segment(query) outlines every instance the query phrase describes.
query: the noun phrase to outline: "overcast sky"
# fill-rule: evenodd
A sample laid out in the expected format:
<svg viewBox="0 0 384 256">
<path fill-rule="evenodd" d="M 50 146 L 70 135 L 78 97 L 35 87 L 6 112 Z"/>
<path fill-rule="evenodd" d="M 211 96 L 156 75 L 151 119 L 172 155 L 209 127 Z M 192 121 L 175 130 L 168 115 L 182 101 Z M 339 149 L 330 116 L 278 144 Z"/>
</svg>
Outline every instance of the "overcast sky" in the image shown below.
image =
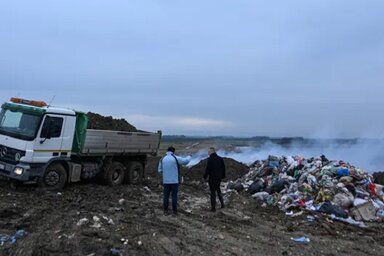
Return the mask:
<svg viewBox="0 0 384 256">
<path fill-rule="evenodd" d="M 384 0 L 336 0 L 268 1 L 242 0 L 230 1 L 122 0 L 4 1 L 0 0 L 0 97 L 3 102 L 14 96 L 50 101 L 54 97 L 52 105 L 68 107 L 126 119 L 136 127 L 152 131 L 161 130 L 166 134 L 256 136 L 355 137 L 384 137 L 383 99 L 384 87 Z"/>
</svg>

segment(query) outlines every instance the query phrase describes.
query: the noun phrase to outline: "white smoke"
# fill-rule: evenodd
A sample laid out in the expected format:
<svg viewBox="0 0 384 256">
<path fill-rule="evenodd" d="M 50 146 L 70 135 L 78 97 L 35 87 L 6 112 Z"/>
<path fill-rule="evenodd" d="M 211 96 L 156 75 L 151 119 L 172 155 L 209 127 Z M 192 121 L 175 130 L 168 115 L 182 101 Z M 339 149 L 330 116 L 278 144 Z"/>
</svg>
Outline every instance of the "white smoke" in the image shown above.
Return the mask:
<svg viewBox="0 0 384 256">
<path fill-rule="evenodd" d="M 187 166 L 187 167 L 191 167 L 197 164 L 201 161 L 207 158 L 208 157 L 207 153 L 208 149 L 202 149 L 197 152 L 193 154 L 192 153 L 192 158 L 188 165 Z"/>
<path fill-rule="evenodd" d="M 300 155 L 306 158 L 317 156 L 324 155 L 330 160 L 341 160 L 371 173 L 377 171 L 384 171 L 384 140 L 363 139 L 347 142 L 345 141 L 311 140 L 311 143 L 294 144 L 288 147 L 283 146 L 269 142 L 259 147 L 248 146 L 236 147 L 232 150 L 228 151 L 228 150 L 219 149 L 217 153 L 221 156 L 231 158 L 246 164 L 251 164 L 257 160 L 262 160 L 268 158 L 269 155 L 280 156 L 293 156 Z M 207 157 L 207 149 L 203 149 L 192 155 L 192 159 L 188 166 L 191 167 Z"/>
</svg>

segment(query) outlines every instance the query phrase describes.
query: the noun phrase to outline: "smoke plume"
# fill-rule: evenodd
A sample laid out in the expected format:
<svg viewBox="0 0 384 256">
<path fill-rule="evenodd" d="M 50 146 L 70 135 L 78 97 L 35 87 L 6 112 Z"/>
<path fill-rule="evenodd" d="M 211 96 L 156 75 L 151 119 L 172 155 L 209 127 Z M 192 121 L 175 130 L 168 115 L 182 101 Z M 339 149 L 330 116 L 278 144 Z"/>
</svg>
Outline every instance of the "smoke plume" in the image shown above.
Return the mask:
<svg viewBox="0 0 384 256">
<path fill-rule="evenodd" d="M 300 155 L 307 158 L 317 156 L 324 155 L 330 160 L 341 160 L 371 173 L 377 171 L 384 171 L 384 140 L 366 139 L 357 139 L 355 140 L 312 140 L 283 146 L 279 144 L 268 142 L 265 143 L 260 146 L 246 146 L 236 147 L 231 150 L 218 149 L 217 153 L 221 156 L 231 158 L 246 164 L 250 164 L 258 160 L 266 159 L 269 155 L 282 156 L 293 156 Z M 189 166 L 192 166 L 207 158 L 207 150 L 205 149 L 199 151 L 193 155 Z"/>
</svg>

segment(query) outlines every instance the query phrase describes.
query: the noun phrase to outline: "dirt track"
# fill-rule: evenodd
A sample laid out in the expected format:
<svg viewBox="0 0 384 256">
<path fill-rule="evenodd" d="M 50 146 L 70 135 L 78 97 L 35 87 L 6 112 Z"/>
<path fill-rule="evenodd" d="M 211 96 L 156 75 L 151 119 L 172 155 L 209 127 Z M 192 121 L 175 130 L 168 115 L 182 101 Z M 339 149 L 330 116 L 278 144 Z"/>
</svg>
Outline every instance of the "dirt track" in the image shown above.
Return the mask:
<svg viewBox="0 0 384 256">
<path fill-rule="evenodd" d="M 112 188 L 91 183 L 85 184 L 75 184 L 68 186 L 60 193 L 47 192 L 34 186 L 18 186 L 14 189 L 5 182 L 0 182 L 0 235 L 12 235 L 19 229 L 24 229 L 28 235 L 17 239 L 16 244 L 6 243 L 0 247 L 0 255 L 162 255 L 348 255 L 383 255 L 384 243 L 383 224 L 369 223 L 368 228 L 364 229 L 337 222 L 328 222 L 326 217 L 319 215 L 317 220 L 313 222 L 308 221 L 305 215 L 290 218 L 275 208 L 263 207 L 245 193 L 240 194 L 234 193 L 225 195 L 227 207 L 214 213 L 208 212 L 208 189 L 206 184 L 197 180 L 190 180 L 180 186 L 179 205 L 180 212 L 178 216 L 164 216 L 162 209 L 162 188 L 158 181 L 153 164 L 149 166 L 148 177 L 144 183 L 136 186 L 128 185 Z M 290 238 L 305 235 L 311 239 L 310 244 L 298 244 Z"/>
</svg>

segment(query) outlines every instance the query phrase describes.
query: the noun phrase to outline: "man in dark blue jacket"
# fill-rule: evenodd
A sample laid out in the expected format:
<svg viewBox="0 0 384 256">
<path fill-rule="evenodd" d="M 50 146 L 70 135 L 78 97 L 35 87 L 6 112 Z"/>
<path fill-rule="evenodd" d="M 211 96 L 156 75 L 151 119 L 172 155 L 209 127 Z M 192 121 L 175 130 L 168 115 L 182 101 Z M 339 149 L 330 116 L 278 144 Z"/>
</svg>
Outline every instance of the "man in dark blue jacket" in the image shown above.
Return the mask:
<svg viewBox="0 0 384 256">
<path fill-rule="evenodd" d="M 223 158 L 217 155 L 215 151 L 215 148 L 211 147 L 208 151 L 209 156 L 204 176 L 204 179 L 207 179 L 209 176 L 208 182 L 210 190 L 211 210 L 212 212 L 216 211 L 216 192 L 217 194 L 222 208 L 224 208 L 224 202 L 220 187 L 221 180 L 225 178 L 225 166 Z"/>
</svg>

